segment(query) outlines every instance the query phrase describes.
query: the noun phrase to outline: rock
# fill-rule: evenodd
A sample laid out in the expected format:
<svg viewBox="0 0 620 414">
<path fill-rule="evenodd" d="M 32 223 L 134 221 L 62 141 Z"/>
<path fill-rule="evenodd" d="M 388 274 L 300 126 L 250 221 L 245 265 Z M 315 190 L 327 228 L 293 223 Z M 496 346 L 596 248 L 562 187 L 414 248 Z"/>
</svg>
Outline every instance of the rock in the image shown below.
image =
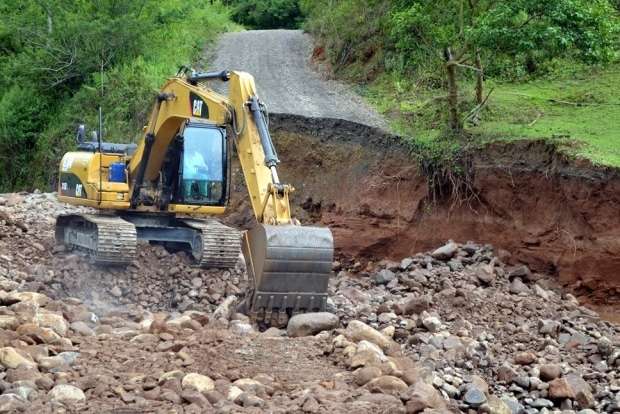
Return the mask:
<svg viewBox="0 0 620 414">
<path fill-rule="evenodd" d="M 314 335 L 320 332 L 334 329 L 338 327 L 339 323 L 339 317 L 333 314 L 326 312 L 319 312 L 315 313 L 308 313 L 295 315 L 289 320 L 287 328 L 287 333 L 289 337 L 296 337 Z"/>
<path fill-rule="evenodd" d="M 26 409 L 26 401 L 17 395 L 12 393 L 7 393 L 0 396 L 0 413 L 12 413 L 21 412 Z"/>
<path fill-rule="evenodd" d="M 524 407 L 518 401 L 518 400 L 512 397 L 503 397 L 502 400 L 510 409 L 512 414 L 526 414 L 526 411 Z"/>
<path fill-rule="evenodd" d="M 355 372 L 354 379 L 355 383 L 359 386 L 363 386 L 370 381 L 381 376 L 382 372 L 381 369 L 376 366 L 365 366 Z"/>
<path fill-rule="evenodd" d="M 397 395 L 402 392 L 408 389 L 407 383 L 396 377 L 388 375 L 384 375 L 373 379 L 364 386 L 371 392 L 376 393 L 380 393 L 393 395 Z"/>
<path fill-rule="evenodd" d="M 234 402 L 242 393 L 243 395 L 243 390 L 238 387 L 233 385 L 234 386 L 230 386 L 227 395 L 227 400 L 232 401 Z"/>
<path fill-rule="evenodd" d="M 19 325 L 19 321 L 18 320 L 15 316 L 9 315 L 0 315 L 0 329 L 10 330 L 14 330 Z"/>
<path fill-rule="evenodd" d="M 181 394 L 181 398 L 186 401 L 192 404 L 195 404 L 203 410 L 207 410 L 212 408 L 211 404 L 205 396 L 201 393 L 197 391 L 191 390 L 184 390 Z"/>
<path fill-rule="evenodd" d="M 65 320 L 62 315 L 57 314 L 49 312 L 39 311 L 35 317 L 35 321 L 42 327 L 49 328 L 55 331 L 59 336 L 65 336 L 67 332 L 68 328 L 67 324 Z"/>
<path fill-rule="evenodd" d="M 248 335 L 254 332 L 253 326 L 249 323 L 246 323 L 238 320 L 234 320 L 230 322 L 230 324 L 229 328 L 231 332 L 237 335 L 242 336 Z"/>
<path fill-rule="evenodd" d="M 560 377 L 562 371 L 560 365 L 554 364 L 547 364 L 540 366 L 540 378 L 545 381 L 550 381 L 559 377 Z"/>
<path fill-rule="evenodd" d="M 21 365 L 28 368 L 35 368 L 37 367 L 36 363 L 17 352 L 14 348 L 10 347 L 4 347 L 0 349 L 0 363 L 6 368 L 11 368 L 15 369 Z"/>
<path fill-rule="evenodd" d="M 403 396 L 403 399 L 407 400 L 406 407 L 406 413 L 416 413 L 424 411 L 426 409 L 433 409 L 440 410 L 439 412 L 446 412 L 441 410 L 446 410 L 447 412 L 445 401 L 441 395 L 433 386 L 421 381 L 417 381 L 416 383 L 410 386 Z"/>
<path fill-rule="evenodd" d="M 450 242 L 435 250 L 431 254 L 431 256 L 436 259 L 445 261 L 450 259 L 454 256 L 458 249 L 457 243 Z"/>
<path fill-rule="evenodd" d="M 608 356 L 612 354 L 614 350 L 614 346 L 611 340 L 604 336 L 600 338 L 599 338 L 597 342 L 597 347 L 600 354 L 604 356 Z"/>
<path fill-rule="evenodd" d="M 549 397 L 553 399 L 557 399 L 574 398 L 574 395 L 572 391 L 570 386 L 565 378 L 556 378 L 549 383 L 548 393 Z"/>
<path fill-rule="evenodd" d="M 520 277 L 515 277 L 510 284 L 509 288 L 509 292 L 513 294 L 528 293 L 529 293 L 529 288 L 525 285 Z"/>
<path fill-rule="evenodd" d="M 527 266 L 524 265 L 516 267 L 509 271 L 508 276 L 510 280 L 511 280 L 518 277 L 519 278 L 523 280 L 530 281 L 532 278 L 532 274 L 530 270 Z"/>
<path fill-rule="evenodd" d="M 110 290 L 110 294 L 115 297 L 118 298 L 122 296 L 123 294 L 123 293 L 120 287 L 116 285 Z"/>
<path fill-rule="evenodd" d="M 382 269 L 372 277 L 373 280 L 376 284 L 383 285 L 387 284 L 393 280 L 397 278 L 396 277 L 395 273 L 390 270 L 386 269 Z"/>
<path fill-rule="evenodd" d="M 545 335 L 549 335 L 556 338 L 559 334 L 562 325 L 558 322 L 553 320 L 549 320 L 541 319 L 538 323 L 539 333 Z"/>
<path fill-rule="evenodd" d="M 40 293 L 34 292 L 20 292 L 14 291 L 7 296 L 10 301 L 31 303 L 35 305 L 40 307 L 44 307 L 50 300 L 46 295 Z"/>
<path fill-rule="evenodd" d="M 406 301 L 405 303 L 396 307 L 396 313 L 404 315 L 419 314 L 429 309 L 432 303 L 430 297 L 426 296 L 414 296 Z"/>
<path fill-rule="evenodd" d="M 463 397 L 464 402 L 470 406 L 475 408 L 479 407 L 487 401 L 487 399 L 484 392 L 474 385 L 470 385 L 467 389 Z"/>
<path fill-rule="evenodd" d="M 362 340 L 366 340 L 377 345 L 385 352 L 399 346 L 393 340 L 387 337 L 375 329 L 358 320 L 351 320 L 343 334 L 350 340 L 354 342 L 358 342 Z"/>
<path fill-rule="evenodd" d="M 207 376 L 196 373 L 189 373 L 182 378 L 181 384 L 184 389 L 193 389 L 198 391 L 204 394 L 209 391 L 214 390 L 215 384 L 213 380 Z"/>
<path fill-rule="evenodd" d="M 505 402 L 499 398 L 495 396 L 490 396 L 487 401 L 488 409 L 488 414 L 513 414 L 510 406 Z"/>
<path fill-rule="evenodd" d="M 74 386 L 66 384 L 59 384 L 54 387 L 48 394 L 53 401 L 59 402 L 63 404 L 69 405 L 84 402 L 86 399 L 84 392 L 78 388 Z"/>
<path fill-rule="evenodd" d="M 535 362 L 536 362 L 537 358 L 535 353 L 529 352 L 519 352 L 514 358 L 515 363 L 521 365 L 529 365 Z"/>
<path fill-rule="evenodd" d="M 508 364 L 504 363 L 498 370 L 497 376 L 499 381 L 509 384 L 516 378 L 518 374 L 517 373 L 514 369 L 513 367 Z"/>
<path fill-rule="evenodd" d="M 592 393 L 592 389 L 588 383 L 580 376 L 576 374 L 569 374 L 564 378 L 570 387 L 573 396 L 572 398 L 576 400 L 580 408 L 593 408 L 596 402 Z"/>
<path fill-rule="evenodd" d="M 430 332 L 437 332 L 441 327 L 441 322 L 438 317 L 432 316 L 426 316 L 422 321 L 423 326 Z"/>
<path fill-rule="evenodd" d="M 554 406 L 553 402 L 547 399 L 541 398 L 537 398 L 528 404 L 532 407 L 537 408 L 550 408 Z"/>
<path fill-rule="evenodd" d="M 411 258 L 407 257 L 407 258 L 402 259 L 400 263 L 400 269 L 404 270 L 408 270 L 410 266 L 414 263 L 414 260 Z"/>
<path fill-rule="evenodd" d="M 83 336 L 93 336 L 96 334 L 95 333 L 85 322 L 81 321 L 75 321 L 70 324 L 70 328 L 75 332 Z"/>
</svg>

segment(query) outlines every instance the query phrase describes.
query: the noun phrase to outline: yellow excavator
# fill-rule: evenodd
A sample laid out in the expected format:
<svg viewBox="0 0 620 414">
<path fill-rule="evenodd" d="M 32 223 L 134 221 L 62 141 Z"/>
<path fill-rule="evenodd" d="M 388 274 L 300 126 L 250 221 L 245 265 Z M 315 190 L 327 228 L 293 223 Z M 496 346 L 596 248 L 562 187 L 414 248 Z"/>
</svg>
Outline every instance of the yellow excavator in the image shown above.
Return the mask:
<svg viewBox="0 0 620 414">
<path fill-rule="evenodd" d="M 289 195 L 294 188 L 281 182 L 276 167 L 280 161 L 269 133 L 265 106 L 257 96 L 254 79 L 250 74 L 238 71 L 196 72 L 185 69 L 167 81 L 159 93 L 142 137 L 137 144 L 121 144 L 101 142 L 101 132 L 96 140 L 86 141 L 84 125 L 78 128 L 78 150 L 66 153 L 61 160 L 58 187 L 59 200 L 70 204 L 97 208 L 97 214 L 71 214 L 58 216 L 55 231 L 56 240 L 68 248 L 85 251 L 97 263 L 107 265 L 126 265 L 135 259 L 139 239 L 187 251 L 199 267 L 234 268 L 242 251 L 251 283 L 243 303 L 243 309 L 253 320 L 281 326 L 292 314 L 325 310 L 328 283 L 333 257 L 333 239 L 329 228 L 303 226 L 292 216 Z M 256 219 L 255 226 L 242 234 L 208 216 L 225 214 L 231 192 L 231 159 L 235 149 L 239 159 Z M 208 86 L 211 81 L 228 82 L 228 96 L 217 93 Z"/>
</svg>

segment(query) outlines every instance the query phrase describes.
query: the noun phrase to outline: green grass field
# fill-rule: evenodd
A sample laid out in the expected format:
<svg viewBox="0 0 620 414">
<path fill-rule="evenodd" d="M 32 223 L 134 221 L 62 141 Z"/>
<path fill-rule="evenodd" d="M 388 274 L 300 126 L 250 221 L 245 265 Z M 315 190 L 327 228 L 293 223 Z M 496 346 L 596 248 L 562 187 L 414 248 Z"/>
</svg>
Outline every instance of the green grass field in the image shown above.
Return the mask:
<svg viewBox="0 0 620 414">
<path fill-rule="evenodd" d="M 566 74 L 554 79 L 537 80 L 525 83 L 500 83 L 489 81 L 485 85 L 487 92 L 493 88 L 487 105 L 480 115 L 481 121 L 478 125 L 466 125 L 467 130 L 482 142 L 528 138 L 554 140 L 563 151 L 573 156 L 588 159 L 597 165 L 620 167 L 620 64 L 603 70 L 592 69 L 588 72 L 580 72 L 575 75 Z M 385 76 L 361 90 L 362 94 L 390 120 L 394 131 L 426 142 L 439 136 L 445 123 L 442 106 L 444 101 L 433 99 L 443 93 L 439 90 L 432 93 L 414 88 L 407 88 L 406 83 Z M 473 106 L 473 86 L 463 82 L 462 87 L 465 112 Z"/>
</svg>

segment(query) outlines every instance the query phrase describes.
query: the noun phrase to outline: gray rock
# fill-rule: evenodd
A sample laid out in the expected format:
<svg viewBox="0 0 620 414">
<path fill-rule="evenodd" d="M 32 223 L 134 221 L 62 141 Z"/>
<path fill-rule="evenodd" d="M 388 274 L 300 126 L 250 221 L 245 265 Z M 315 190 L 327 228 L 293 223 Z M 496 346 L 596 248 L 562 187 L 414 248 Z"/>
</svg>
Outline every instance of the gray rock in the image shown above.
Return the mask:
<svg viewBox="0 0 620 414">
<path fill-rule="evenodd" d="M 536 398 L 536 399 L 532 401 L 529 405 L 535 408 L 550 408 L 554 406 L 553 402 L 547 399 L 541 398 Z"/>
<path fill-rule="evenodd" d="M 439 260 L 448 260 L 452 258 L 455 254 L 457 252 L 458 248 L 457 244 L 453 242 L 449 242 L 443 246 L 433 251 L 431 254 L 432 257 Z"/>
<path fill-rule="evenodd" d="M 12 393 L 7 393 L 0 396 L 0 412 L 7 413 L 20 412 L 25 409 L 26 405 L 26 401 L 21 398 L 17 395 Z"/>
<path fill-rule="evenodd" d="M 529 293 L 529 288 L 525 285 L 520 277 L 515 277 L 512 281 L 509 288 L 509 292 L 513 294 L 528 293 Z"/>
<path fill-rule="evenodd" d="M 470 385 L 464 395 L 463 400 L 470 406 L 476 408 L 480 406 L 485 403 L 487 399 L 483 391 L 482 391 L 475 386 L 474 385 Z"/>
<path fill-rule="evenodd" d="M 407 257 L 407 258 L 402 259 L 400 263 L 400 268 L 403 270 L 407 270 L 414 262 L 415 261 L 411 258 Z"/>
<path fill-rule="evenodd" d="M 436 332 L 440 329 L 441 325 L 441 321 L 437 317 L 433 316 L 429 316 L 425 318 L 422 321 L 423 326 L 430 332 Z"/>
<path fill-rule="evenodd" d="M 376 284 L 383 285 L 387 284 L 393 280 L 396 279 L 396 274 L 393 272 L 387 269 L 383 269 L 377 273 L 373 276 L 373 280 Z"/>
<path fill-rule="evenodd" d="M 524 265 L 513 268 L 508 274 L 509 279 L 511 280 L 514 278 L 518 277 L 523 280 L 530 281 L 532 278 L 532 274 L 530 270 L 527 266 Z"/>
<path fill-rule="evenodd" d="M 69 405 L 85 401 L 86 398 L 82 390 L 74 386 L 66 384 L 59 384 L 54 387 L 49 393 L 50 398 L 54 401 Z"/>
<path fill-rule="evenodd" d="M 510 409 L 512 413 L 513 414 L 525 414 L 525 408 L 518 401 L 518 400 L 512 397 L 505 397 L 501 399 L 503 400 Z"/>
<path fill-rule="evenodd" d="M 339 324 L 339 317 L 333 314 L 326 312 L 320 312 L 316 313 L 299 314 L 294 316 L 289 320 L 287 328 L 287 333 L 289 337 L 307 336 L 316 334 L 322 331 L 336 329 Z"/>
</svg>

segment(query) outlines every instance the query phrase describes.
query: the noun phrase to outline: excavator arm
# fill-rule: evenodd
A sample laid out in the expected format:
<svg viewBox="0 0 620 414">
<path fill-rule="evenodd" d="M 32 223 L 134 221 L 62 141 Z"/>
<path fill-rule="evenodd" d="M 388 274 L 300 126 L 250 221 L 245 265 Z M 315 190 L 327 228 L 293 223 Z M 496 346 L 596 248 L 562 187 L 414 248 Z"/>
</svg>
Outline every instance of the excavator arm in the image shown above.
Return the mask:
<svg viewBox="0 0 620 414">
<path fill-rule="evenodd" d="M 325 310 L 327 298 L 327 288 L 333 257 L 333 239 L 329 228 L 301 226 L 292 218 L 289 195 L 295 189 L 281 182 L 277 170 L 279 159 L 269 132 L 263 104 L 258 97 L 253 77 L 249 73 L 235 71 L 211 73 L 195 73 L 185 78 L 173 78 L 162 88 L 145 133 L 129 166 L 129 175 L 135 177 L 130 191 L 133 209 L 140 205 L 140 191 L 145 181 L 155 179 L 163 161 L 163 155 L 175 133 L 187 119 L 201 114 L 196 112 L 195 98 L 202 101 L 200 111 L 207 111 L 208 120 L 218 125 L 228 124 L 234 135 L 234 140 L 257 225 L 243 234 L 242 249 L 252 286 L 245 299 L 243 307 L 255 319 L 281 325 L 292 313 Z M 202 86 L 201 82 L 219 80 L 228 82 L 228 93 L 226 97 Z"/>
</svg>

